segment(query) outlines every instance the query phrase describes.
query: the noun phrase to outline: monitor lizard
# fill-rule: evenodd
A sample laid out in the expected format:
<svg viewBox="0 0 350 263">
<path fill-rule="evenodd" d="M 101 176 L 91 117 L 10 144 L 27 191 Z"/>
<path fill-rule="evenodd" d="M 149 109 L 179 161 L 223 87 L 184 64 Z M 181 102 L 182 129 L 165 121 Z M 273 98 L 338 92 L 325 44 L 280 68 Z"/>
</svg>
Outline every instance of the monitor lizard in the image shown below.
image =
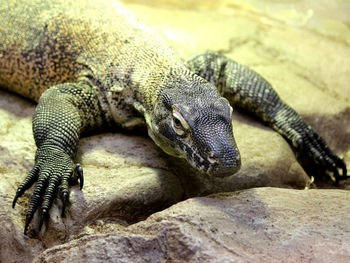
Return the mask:
<svg viewBox="0 0 350 263">
<path fill-rule="evenodd" d="M 40 226 L 49 213 L 53 201 L 59 191 L 63 204 L 62 215 L 69 197 L 69 183 L 72 178 L 80 178 L 80 187 L 84 186 L 82 167 L 74 162 L 80 137 L 89 132 L 107 130 L 117 126 L 127 130 L 147 127 L 149 137 L 167 154 L 184 159 L 200 173 L 221 177 L 234 174 L 241 166 L 240 154 L 235 142 L 232 125 L 232 106 L 245 110 L 258 117 L 283 136 L 298 155 L 303 153 L 321 172 L 331 172 L 337 180 L 345 178 L 347 173 L 344 161 L 333 153 L 321 137 L 290 107 L 283 102 L 265 79 L 247 67 L 241 65 L 222 55 L 210 52 L 196 56 L 186 61 L 156 33 L 142 23 L 121 4 L 113 0 L 94 0 L 88 1 L 62 0 L 2 0 L 0 6 L 0 86 L 38 103 L 33 118 L 33 133 L 37 148 L 34 167 L 19 186 L 13 201 L 13 207 L 26 190 L 36 183 L 26 214 L 24 230 L 25 235 L 36 211 L 40 207 L 41 215 Z"/>
</svg>

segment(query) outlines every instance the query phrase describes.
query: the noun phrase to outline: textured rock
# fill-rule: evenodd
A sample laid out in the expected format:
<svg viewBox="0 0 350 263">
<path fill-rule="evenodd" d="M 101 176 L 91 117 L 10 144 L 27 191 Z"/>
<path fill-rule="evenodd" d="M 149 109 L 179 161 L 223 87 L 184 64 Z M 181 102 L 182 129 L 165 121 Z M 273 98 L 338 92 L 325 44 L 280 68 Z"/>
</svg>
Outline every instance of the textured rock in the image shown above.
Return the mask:
<svg viewBox="0 0 350 263">
<path fill-rule="evenodd" d="M 66 218 L 60 218 L 60 200 L 56 201 L 51 211 L 49 225 L 38 236 L 35 229 L 31 229 L 28 237 L 23 236 L 24 216 L 31 190 L 20 199 L 15 210 L 11 209 L 12 200 L 18 185 L 32 167 L 35 150 L 31 127 L 31 117 L 36 105 L 0 89 L 0 262 L 29 262 L 37 255 L 46 249 L 55 246 L 54 250 L 49 250 L 46 254 L 53 258 L 53 251 L 72 251 L 75 246 L 96 241 L 101 250 L 86 248 L 94 255 L 99 251 L 101 258 L 111 243 L 124 244 L 123 251 L 116 249 L 123 255 L 146 255 L 156 258 L 205 258 L 210 251 L 230 257 L 235 254 L 226 249 L 226 243 L 233 247 L 241 248 L 241 243 L 235 243 L 237 233 L 233 238 L 231 230 L 223 229 L 223 242 L 208 241 L 210 245 L 203 244 L 193 236 L 181 233 L 182 227 L 178 220 L 175 226 L 168 221 L 168 227 L 173 228 L 172 243 L 167 239 L 166 233 L 172 232 L 165 224 L 162 237 L 151 217 L 145 224 L 141 223 L 124 229 L 129 225 L 143 219 L 149 215 L 179 201 L 184 197 L 203 195 L 215 192 L 231 191 L 259 186 L 272 186 L 292 188 L 303 188 L 307 180 L 305 173 L 296 160 L 288 144 L 276 133 L 247 116 L 237 114 L 233 123 L 236 140 L 241 152 L 243 167 L 237 174 L 223 179 L 197 176 L 187 167 L 167 162 L 160 151 L 145 137 L 111 134 L 96 135 L 82 140 L 77 158 L 83 165 L 85 177 L 84 191 L 79 191 L 77 186 L 72 187 L 70 199 L 72 204 Z M 250 0 L 251 5 L 232 5 L 230 1 L 202 1 L 200 6 L 196 0 L 176 1 L 152 1 L 152 8 L 146 2 L 135 0 L 139 4 L 127 4 L 146 23 L 162 34 L 187 57 L 208 50 L 218 51 L 256 70 L 269 80 L 284 100 L 298 111 L 326 140 L 334 151 L 344 156 L 346 162 L 350 164 L 350 93 L 349 84 L 350 54 L 349 41 L 345 34 L 329 33 L 279 19 L 274 12 L 266 14 Z M 338 209 L 333 216 L 334 229 L 339 230 L 344 224 L 340 208 L 335 208 L 335 204 L 344 204 L 343 211 L 349 212 L 344 192 L 322 192 L 325 200 L 340 197 L 339 202 L 335 201 L 327 208 L 321 204 L 310 208 L 308 215 L 314 225 L 322 224 L 322 211 Z M 290 253 L 281 246 L 293 247 L 305 255 L 306 260 L 320 252 L 314 239 L 310 238 L 315 254 L 305 242 L 306 249 L 288 240 L 270 250 L 269 254 Z M 317 195 L 315 191 L 306 192 L 282 191 L 288 201 L 300 195 Z M 264 255 L 265 248 L 258 251 L 253 248 L 240 250 L 243 256 Z M 198 200 L 214 203 L 221 207 L 219 197 L 186 201 L 185 205 Z M 200 207 L 206 213 L 222 215 L 215 207 Z M 286 235 L 282 225 L 271 234 L 272 238 L 276 235 Z M 263 243 L 269 244 L 259 231 L 257 249 Z M 248 237 L 247 244 L 255 238 L 247 225 Z M 231 204 L 229 199 L 231 195 L 222 197 L 223 205 Z M 341 188 L 350 189 L 350 183 L 342 183 Z M 299 220 L 298 214 L 290 213 L 290 217 Z M 325 239 L 321 239 L 333 249 L 333 245 Z M 68 246 L 56 246 L 69 241 Z M 33 226 L 37 225 L 39 219 L 35 218 Z M 251 213 L 248 218 L 260 215 Z M 173 210 L 166 210 L 170 217 Z M 247 208 L 243 201 L 241 209 Z M 328 232 L 319 232 L 326 237 Z M 343 248 L 345 243 L 334 248 Z M 116 235 L 107 233 L 119 231 Z M 272 196 L 277 192 L 269 191 Z M 238 209 L 234 205 L 233 212 Z M 344 249 L 344 255 L 349 252 Z"/>
<path fill-rule="evenodd" d="M 294 190 L 271 188 L 257 188 L 233 193 L 221 194 L 205 197 L 189 199 L 170 208 L 150 216 L 147 220 L 128 227 L 124 231 L 103 235 L 93 235 L 72 241 L 66 244 L 49 249 L 42 253 L 34 262 L 76 262 L 80 261 L 89 262 L 350 262 L 350 195 L 349 191 L 323 190 Z"/>
</svg>

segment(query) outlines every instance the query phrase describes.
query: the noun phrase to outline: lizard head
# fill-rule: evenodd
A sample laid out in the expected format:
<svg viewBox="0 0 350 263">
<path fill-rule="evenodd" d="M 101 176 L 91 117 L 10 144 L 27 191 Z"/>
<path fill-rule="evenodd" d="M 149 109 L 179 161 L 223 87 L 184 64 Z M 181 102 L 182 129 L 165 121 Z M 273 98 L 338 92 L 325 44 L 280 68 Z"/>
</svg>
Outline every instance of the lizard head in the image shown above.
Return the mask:
<svg viewBox="0 0 350 263">
<path fill-rule="evenodd" d="M 176 94 L 171 89 L 161 95 L 161 99 L 156 105 L 152 115 L 152 119 L 148 121 L 148 131 L 150 136 L 159 147 L 165 152 L 173 156 L 186 159 L 196 169 L 207 174 L 221 177 L 231 175 L 238 171 L 241 164 L 240 155 L 234 139 L 232 125 L 232 108 L 227 100 L 219 96 L 216 92 L 210 96 L 205 96 L 193 97 L 192 94 L 184 94 L 180 95 Z"/>
</svg>

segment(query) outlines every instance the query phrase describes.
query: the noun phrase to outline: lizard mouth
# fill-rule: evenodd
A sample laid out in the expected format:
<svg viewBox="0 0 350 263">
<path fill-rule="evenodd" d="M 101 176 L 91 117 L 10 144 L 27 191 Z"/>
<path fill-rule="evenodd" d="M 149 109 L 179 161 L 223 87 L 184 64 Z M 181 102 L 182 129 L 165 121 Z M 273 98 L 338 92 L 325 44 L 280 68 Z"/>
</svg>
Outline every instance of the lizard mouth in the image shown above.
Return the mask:
<svg viewBox="0 0 350 263">
<path fill-rule="evenodd" d="M 234 174 L 240 169 L 241 165 L 239 164 L 228 167 L 221 168 L 223 167 L 218 168 L 214 167 L 210 167 L 207 172 L 208 175 L 215 177 L 226 177 Z"/>
</svg>

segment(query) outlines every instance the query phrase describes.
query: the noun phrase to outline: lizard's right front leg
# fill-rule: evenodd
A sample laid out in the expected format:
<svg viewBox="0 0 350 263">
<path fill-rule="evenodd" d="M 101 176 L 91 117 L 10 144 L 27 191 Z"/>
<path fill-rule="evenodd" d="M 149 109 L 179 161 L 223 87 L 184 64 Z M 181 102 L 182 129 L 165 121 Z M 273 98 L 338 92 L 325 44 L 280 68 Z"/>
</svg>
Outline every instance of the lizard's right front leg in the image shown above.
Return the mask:
<svg viewBox="0 0 350 263">
<path fill-rule="evenodd" d="M 82 187 L 83 180 L 81 166 L 74 163 L 77 147 L 81 133 L 97 126 L 102 126 L 103 120 L 98 98 L 98 90 L 85 82 L 78 83 L 67 83 L 58 85 L 50 88 L 42 94 L 35 112 L 33 120 L 33 131 L 37 149 L 35 159 L 35 164 L 33 168 L 18 188 L 13 203 L 13 208 L 18 198 L 22 196 L 25 191 L 37 182 L 35 189 L 31 198 L 27 212 L 24 233 L 26 234 L 30 223 L 36 211 L 41 204 L 41 215 L 40 228 L 44 219 L 48 216 L 50 207 L 59 189 L 63 203 L 62 215 L 68 199 L 69 191 L 69 180 L 74 175 L 80 176 L 80 187 Z"/>
</svg>

